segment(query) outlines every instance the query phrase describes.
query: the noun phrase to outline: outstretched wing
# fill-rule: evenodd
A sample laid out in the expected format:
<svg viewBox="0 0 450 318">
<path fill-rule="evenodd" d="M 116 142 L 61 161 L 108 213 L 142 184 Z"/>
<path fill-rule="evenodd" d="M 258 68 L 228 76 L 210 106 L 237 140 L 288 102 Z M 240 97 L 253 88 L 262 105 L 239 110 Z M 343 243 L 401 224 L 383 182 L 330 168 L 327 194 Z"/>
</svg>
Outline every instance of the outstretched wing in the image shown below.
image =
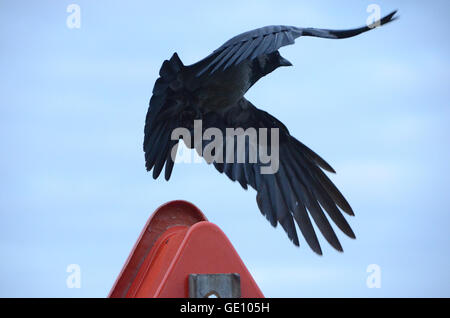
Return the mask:
<svg viewBox="0 0 450 318">
<path fill-rule="evenodd" d="M 235 107 L 230 109 L 223 116 L 211 113 L 203 117 L 203 130 L 214 127 L 223 132 L 223 148 L 214 154 L 212 163 L 219 172 L 224 173 L 233 181 L 237 181 L 246 189 L 248 184 L 257 191 L 257 202 L 260 210 L 274 227 L 279 222 L 295 246 L 299 244 L 295 223 L 296 223 L 308 244 L 316 253 L 322 254 L 321 249 L 310 218 L 312 218 L 327 241 L 337 250 L 343 251 L 339 241 L 324 212 L 325 211 L 334 223 L 349 237 L 355 238 L 354 234 L 339 208 L 348 214 L 353 216 L 353 211 L 344 197 L 321 169 L 334 172 L 333 168 L 309 148 L 293 137 L 282 123 L 268 113 L 257 108 L 244 98 Z M 279 162 L 278 171 L 273 174 L 261 174 L 261 169 L 264 165 L 258 156 L 257 162 L 251 163 L 249 159 L 249 152 L 254 150 L 255 145 L 246 137 L 243 155 L 237 151 L 237 136 L 234 143 L 235 150 L 231 157 L 226 155 L 226 128 L 241 128 L 245 131 L 249 128 L 278 128 L 279 134 Z M 274 140 L 270 140 L 268 153 L 274 151 L 273 144 Z M 203 140 L 204 150 L 213 140 Z M 223 157 L 223 163 L 217 161 L 218 157 Z"/>
<path fill-rule="evenodd" d="M 372 29 L 377 25 L 382 25 L 394 20 L 395 11 L 380 20 L 375 22 L 370 26 L 364 26 L 359 28 L 344 30 L 336 30 L 312 28 L 303 28 L 292 26 L 285 26 L 281 25 L 275 26 L 268 26 L 243 33 L 234 37 L 225 43 L 204 60 L 210 60 L 205 66 L 198 71 L 197 76 L 200 76 L 208 71 L 212 74 L 217 70 L 221 68 L 226 69 L 232 65 L 236 65 L 247 59 L 251 60 L 261 55 L 271 53 L 286 45 L 294 44 L 296 38 L 303 36 L 310 36 L 334 39 L 339 39 L 352 37 Z"/>
</svg>

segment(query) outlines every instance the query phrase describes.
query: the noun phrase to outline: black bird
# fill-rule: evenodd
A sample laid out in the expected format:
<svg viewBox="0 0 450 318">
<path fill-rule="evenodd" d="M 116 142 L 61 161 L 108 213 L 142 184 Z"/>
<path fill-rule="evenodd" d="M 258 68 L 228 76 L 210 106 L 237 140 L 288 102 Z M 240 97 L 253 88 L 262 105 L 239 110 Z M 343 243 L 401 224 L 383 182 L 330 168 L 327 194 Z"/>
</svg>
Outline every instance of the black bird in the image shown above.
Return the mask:
<svg viewBox="0 0 450 318">
<path fill-rule="evenodd" d="M 247 90 L 261 78 L 281 66 L 292 66 L 290 62 L 281 56 L 278 49 L 286 45 L 293 44 L 295 39 L 301 36 L 310 36 L 335 39 L 352 37 L 372 29 L 376 25 L 386 24 L 396 19 L 394 11 L 372 25 L 348 30 L 334 30 L 288 26 L 268 26 L 247 32 L 232 38 L 204 59 L 189 66 L 183 65 L 176 52 L 170 59 L 164 61 L 153 89 L 145 124 L 145 136 L 143 145 L 147 171 L 153 170 L 153 179 L 158 178 L 165 164 L 165 179 L 169 180 L 174 164 L 171 151 L 178 146 L 179 139 L 172 140 L 171 135 L 174 128 L 183 127 L 193 132 L 195 119 L 202 120 L 202 132 L 211 127 L 219 128 L 225 137 L 226 128 L 279 128 L 279 165 L 276 173 L 262 174 L 260 169 L 265 165 L 259 157 L 256 162 L 249 162 L 249 153 L 253 145 L 247 137 L 245 141 L 245 162 L 239 162 L 235 151 L 233 159 L 227 157 L 224 161 L 208 159 L 207 163 L 212 163 L 220 173 L 225 173 L 231 180 L 239 182 L 244 189 L 249 185 L 257 191 L 256 199 L 260 211 L 274 227 L 280 223 L 291 241 L 299 246 L 294 219 L 309 246 L 318 254 L 322 253 L 310 216 L 327 241 L 337 250 L 342 251 L 341 245 L 324 212 L 349 237 L 356 238 L 340 209 L 350 215 L 354 215 L 351 207 L 344 197 L 322 170 L 335 173 L 334 169 L 322 158 L 290 134 L 287 128 L 278 120 L 266 112 L 257 108 L 243 96 Z M 183 139 L 188 148 L 195 148 L 200 154 L 212 140 L 203 140 L 199 146 L 194 142 Z M 211 153 L 215 156 L 226 153 L 224 149 L 216 149 Z"/>
</svg>

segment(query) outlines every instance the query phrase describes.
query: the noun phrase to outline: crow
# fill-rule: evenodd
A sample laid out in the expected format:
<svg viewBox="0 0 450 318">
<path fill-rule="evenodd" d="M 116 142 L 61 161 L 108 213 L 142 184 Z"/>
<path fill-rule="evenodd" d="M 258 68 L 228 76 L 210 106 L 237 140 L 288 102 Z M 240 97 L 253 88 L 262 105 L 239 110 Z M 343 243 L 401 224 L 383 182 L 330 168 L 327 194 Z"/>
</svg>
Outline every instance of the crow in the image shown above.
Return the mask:
<svg viewBox="0 0 450 318">
<path fill-rule="evenodd" d="M 322 251 L 310 218 L 311 217 L 326 240 L 337 250 L 343 252 L 342 247 L 324 211 L 340 230 L 353 239 L 355 235 L 341 211 L 353 216 L 354 212 L 345 198 L 323 171 L 336 172 L 327 162 L 305 145 L 290 134 L 285 125 L 268 113 L 256 107 L 243 96 L 260 78 L 283 66 L 293 66 L 290 62 L 279 54 L 278 49 L 284 46 L 294 44 L 295 39 L 302 36 L 309 36 L 333 39 L 341 39 L 355 36 L 396 19 L 394 11 L 370 26 L 344 30 L 335 30 L 278 25 L 268 26 L 243 33 L 232 38 L 199 62 L 185 67 L 176 52 L 170 59 L 163 62 L 153 89 L 145 122 L 143 147 L 147 172 L 153 169 L 153 178 L 157 179 L 165 165 L 165 179 L 169 180 L 173 169 L 176 151 L 181 138 L 188 148 L 194 148 L 200 155 L 217 138 L 223 138 L 221 146 L 211 150 L 212 158 L 204 158 L 221 173 L 225 173 L 232 181 L 238 181 L 244 189 L 251 187 L 257 191 L 256 199 L 259 210 L 274 227 L 279 223 L 295 246 L 299 245 L 295 222 L 312 251 L 322 256 Z M 261 141 L 256 143 L 246 136 L 243 151 L 228 151 L 225 146 L 228 137 L 205 138 L 199 142 L 180 136 L 173 137 L 172 132 L 177 128 L 183 128 L 195 135 L 195 120 L 201 120 L 201 133 L 212 127 L 225 135 L 228 128 L 257 129 L 277 129 L 277 139 L 271 135 L 268 141 L 267 152 L 278 152 L 277 169 L 270 173 L 262 173 L 262 168 L 268 165 L 259 157 L 254 161 L 249 160 L 250 151 L 261 146 Z M 237 143 L 229 143 L 236 149 Z M 238 138 L 237 134 L 231 138 Z"/>
</svg>

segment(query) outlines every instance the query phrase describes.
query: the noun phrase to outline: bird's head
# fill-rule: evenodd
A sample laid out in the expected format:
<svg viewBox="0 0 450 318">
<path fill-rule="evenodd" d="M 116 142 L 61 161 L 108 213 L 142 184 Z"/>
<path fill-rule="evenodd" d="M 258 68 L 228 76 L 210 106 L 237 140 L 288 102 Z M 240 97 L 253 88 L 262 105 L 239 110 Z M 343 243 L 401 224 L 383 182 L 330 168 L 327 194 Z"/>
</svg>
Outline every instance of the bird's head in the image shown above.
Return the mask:
<svg viewBox="0 0 450 318">
<path fill-rule="evenodd" d="M 284 66 L 292 66 L 292 63 L 280 55 L 279 51 L 278 50 L 274 52 L 269 54 L 258 57 L 260 67 L 264 76 L 270 73 L 279 67 Z"/>
</svg>

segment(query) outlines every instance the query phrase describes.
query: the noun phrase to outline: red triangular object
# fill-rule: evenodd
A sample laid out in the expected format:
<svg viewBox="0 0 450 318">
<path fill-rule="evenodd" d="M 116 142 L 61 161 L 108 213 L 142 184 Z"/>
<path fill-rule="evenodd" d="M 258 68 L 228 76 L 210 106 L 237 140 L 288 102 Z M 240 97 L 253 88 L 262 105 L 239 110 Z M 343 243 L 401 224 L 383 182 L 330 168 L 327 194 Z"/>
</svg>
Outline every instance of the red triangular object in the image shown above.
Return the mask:
<svg viewBox="0 0 450 318">
<path fill-rule="evenodd" d="M 183 298 L 189 296 L 188 278 L 190 274 L 238 273 L 240 275 L 241 297 L 248 298 L 264 297 L 254 280 L 225 234 L 214 224 L 208 221 L 201 211 L 191 203 L 184 201 L 172 201 L 158 208 L 149 219 L 116 281 L 108 297 L 148 297 Z"/>
</svg>

